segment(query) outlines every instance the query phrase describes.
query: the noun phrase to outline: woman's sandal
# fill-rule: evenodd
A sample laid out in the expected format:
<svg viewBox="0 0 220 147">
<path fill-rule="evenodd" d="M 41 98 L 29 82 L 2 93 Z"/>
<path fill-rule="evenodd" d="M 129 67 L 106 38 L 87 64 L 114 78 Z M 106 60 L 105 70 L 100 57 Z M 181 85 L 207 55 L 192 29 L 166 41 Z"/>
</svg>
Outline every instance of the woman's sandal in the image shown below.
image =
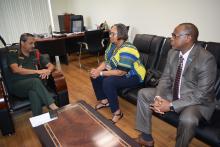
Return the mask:
<svg viewBox="0 0 220 147">
<path fill-rule="evenodd" d="M 109 107 L 109 103 L 107 102 L 108 103 L 103 103 L 101 102 L 95 106 L 95 110 L 98 110 L 104 108 Z"/>
<path fill-rule="evenodd" d="M 118 122 L 119 120 L 123 118 L 123 113 L 121 112 L 118 114 L 114 114 L 112 119 L 111 122 L 114 124 Z M 114 120 L 113 122 L 113 118 L 116 116 L 119 117 L 116 122 Z"/>
</svg>

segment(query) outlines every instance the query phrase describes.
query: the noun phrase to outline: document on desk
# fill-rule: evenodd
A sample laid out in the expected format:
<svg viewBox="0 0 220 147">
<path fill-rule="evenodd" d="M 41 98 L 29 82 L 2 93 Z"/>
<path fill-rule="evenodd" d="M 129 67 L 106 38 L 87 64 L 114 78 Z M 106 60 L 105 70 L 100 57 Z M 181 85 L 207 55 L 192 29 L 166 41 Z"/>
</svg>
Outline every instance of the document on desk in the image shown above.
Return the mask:
<svg viewBox="0 0 220 147">
<path fill-rule="evenodd" d="M 37 127 L 38 126 L 46 123 L 54 120 L 58 118 L 58 117 L 51 118 L 49 113 L 50 112 L 46 113 L 33 117 L 29 118 L 29 119 L 31 123 L 32 127 Z"/>
<path fill-rule="evenodd" d="M 69 36 L 80 34 L 84 32 L 74 32 L 72 33 L 66 33 L 64 34 L 68 37 Z"/>
</svg>

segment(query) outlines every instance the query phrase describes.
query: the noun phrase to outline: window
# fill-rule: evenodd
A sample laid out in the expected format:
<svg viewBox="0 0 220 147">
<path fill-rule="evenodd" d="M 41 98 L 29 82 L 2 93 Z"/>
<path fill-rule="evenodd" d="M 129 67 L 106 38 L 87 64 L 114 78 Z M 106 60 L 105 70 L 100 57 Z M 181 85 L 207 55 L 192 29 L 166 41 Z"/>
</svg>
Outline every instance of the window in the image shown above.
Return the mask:
<svg viewBox="0 0 220 147">
<path fill-rule="evenodd" d="M 51 25 L 50 12 L 49 14 L 48 0 L 0 0 L 0 17 L 1 21 L 0 26 L 0 34 L 8 44 L 11 43 L 18 42 L 21 34 L 26 32 L 31 33 L 49 33 L 49 25 Z"/>
</svg>

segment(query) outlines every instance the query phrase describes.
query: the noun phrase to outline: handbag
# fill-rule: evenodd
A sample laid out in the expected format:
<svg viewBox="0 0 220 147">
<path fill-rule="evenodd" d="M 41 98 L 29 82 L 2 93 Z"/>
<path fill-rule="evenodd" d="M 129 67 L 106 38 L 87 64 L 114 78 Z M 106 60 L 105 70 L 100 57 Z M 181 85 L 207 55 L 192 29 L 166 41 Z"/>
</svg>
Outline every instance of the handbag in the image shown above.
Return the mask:
<svg viewBox="0 0 220 147">
<path fill-rule="evenodd" d="M 156 87 L 158 85 L 160 77 L 161 77 L 162 73 L 159 71 L 151 69 L 149 69 L 147 74 L 146 81 L 147 82 L 145 82 L 147 86 L 154 87 Z"/>
</svg>

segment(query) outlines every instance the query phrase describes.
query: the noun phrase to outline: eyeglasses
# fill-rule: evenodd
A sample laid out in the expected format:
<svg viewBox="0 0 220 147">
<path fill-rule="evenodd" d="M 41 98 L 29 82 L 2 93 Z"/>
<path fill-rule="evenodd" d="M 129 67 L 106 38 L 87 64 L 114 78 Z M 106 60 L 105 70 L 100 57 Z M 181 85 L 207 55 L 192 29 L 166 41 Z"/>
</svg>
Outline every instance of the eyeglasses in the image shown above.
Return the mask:
<svg viewBox="0 0 220 147">
<path fill-rule="evenodd" d="M 112 32 L 111 33 L 110 31 L 109 36 L 117 36 L 118 33 Z"/>
<path fill-rule="evenodd" d="M 191 34 L 180 34 L 178 35 L 174 33 L 170 34 L 172 35 L 172 38 L 176 39 L 178 37 L 189 35 Z"/>
</svg>

